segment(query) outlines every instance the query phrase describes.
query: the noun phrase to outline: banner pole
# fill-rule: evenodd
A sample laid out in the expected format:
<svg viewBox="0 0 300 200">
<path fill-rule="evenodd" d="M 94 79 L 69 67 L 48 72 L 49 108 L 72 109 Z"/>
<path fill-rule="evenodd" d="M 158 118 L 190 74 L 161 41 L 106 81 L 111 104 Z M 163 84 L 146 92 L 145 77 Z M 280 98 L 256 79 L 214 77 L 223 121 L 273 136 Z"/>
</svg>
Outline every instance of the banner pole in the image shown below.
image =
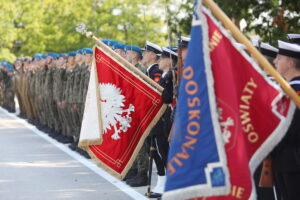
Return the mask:
<svg viewBox="0 0 300 200">
<path fill-rule="evenodd" d="M 256 59 L 259 64 L 268 74 L 272 76 L 275 80 L 282 88 L 290 98 L 294 101 L 296 105 L 300 108 L 300 97 L 282 77 L 272 66 L 266 59 L 251 43 L 232 22 L 228 17 L 218 6 L 213 0 L 203 0 L 203 2 L 212 12 L 223 24 L 228 30 L 230 30 L 235 39 L 239 42 L 243 44 L 247 47 L 247 51 Z"/>
<path fill-rule="evenodd" d="M 149 150 L 150 155 L 149 166 L 147 167 L 149 167 L 148 171 L 149 169 L 148 174 L 148 180 L 147 191 L 145 195 L 145 196 L 150 197 L 151 195 L 151 187 L 152 177 L 152 173 L 153 157 L 153 151 L 155 151 L 156 150 L 153 143 L 154 143 L 153 140 L 153 139 L 154 138 L 150 137 L 151 142 L 150 143 L 150 152 Z"/>
<path fill-rule="evenodd" d="M 181 32 L 179 32 L 178 41 L 178 69 L 177 82 L 177 86 L 179 86 L 182 74 L 183 69 L 182 54 L 182 45 L 181 36 Z"/>
</svg>

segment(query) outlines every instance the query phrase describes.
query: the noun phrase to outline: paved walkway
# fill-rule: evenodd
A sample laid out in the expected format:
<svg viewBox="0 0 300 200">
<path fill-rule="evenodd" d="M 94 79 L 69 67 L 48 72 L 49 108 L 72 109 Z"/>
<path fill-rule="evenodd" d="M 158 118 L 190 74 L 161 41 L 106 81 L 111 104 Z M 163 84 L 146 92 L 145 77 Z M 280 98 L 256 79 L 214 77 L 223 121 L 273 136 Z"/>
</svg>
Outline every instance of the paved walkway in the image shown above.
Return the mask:
<svg viewBox="0 0 300 200">
<path fill-rule="evenodd" d="M 99 168 L 91 161 L 84 158 L 75 152 L 71 151 L 67 146 L 59 143 L 54 140 L 27 123 L 25 120 L 17 118 L 14 114 L 9 114 L 0 107 L 0 199 L 7 200 L 85 200 L 118 200 L 137 199 L 139 200 L 148 199 L 143 195 L 146 191 L 146 187 L 142 187 L 135 189 L 127 186 L 127 185 L 111 176 Z"/>
</svg>

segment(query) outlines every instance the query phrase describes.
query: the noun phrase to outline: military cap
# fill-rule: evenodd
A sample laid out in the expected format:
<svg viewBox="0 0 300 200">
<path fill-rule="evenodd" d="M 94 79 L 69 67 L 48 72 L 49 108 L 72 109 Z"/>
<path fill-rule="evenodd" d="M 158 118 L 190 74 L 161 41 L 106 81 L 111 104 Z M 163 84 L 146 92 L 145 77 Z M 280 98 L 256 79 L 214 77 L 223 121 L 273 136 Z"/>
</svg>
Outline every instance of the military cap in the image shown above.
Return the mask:
<svg viewBox="0 0 300 200">
<path fill-rule="evenodd" d="M 260 48 L 260 44 L 263 43 L 259 40 L 255 39 L 251 39 L 251 41 L 252 45 L 258 49 Z"/>
<path fill-rule="evenodd" d="M 113 40 L 108 40 L 107 45 L 112 47 L 117 41 Z"/>
<path fill-rule="evenodd" d="M 300 59 L 300 47 L 299 45 L 286 42 L 279 40 L 278 39 L 278 44 L 279 50 L 278 54 L 293 58 Z"/>
<path fill-rule="evenodd" d="M 93 50 L 90 48 L 84 48 L 83 51 L 84 54 L 93 54 Z"/>
<path fill-rule="evenodd" d="M 42 57 L 43 55 L 39 53 L 34 54 L 33 59 L 32 60 L 40 60 L 45 58 Z M 45 56 L 45 55 L 44 56 Z"/>
<path fill-rule="evenodd" d="M 287 37 L 291 43 L 294 43 L 300 45 L 300 34 L 287 34 Z"/>
<path fill-rule="evenodd" d="M 162 52 L 160 56 L 162 58 L 172 58 L 172 59 L 177 61 L 178 57 L 177 53 L 165 47 L 163 47 L 162 50 Z"/>
<path fill-rule="evenodd" d="M 2 64 L 0 64 L 6 67 L 8 72 L 13 72 L 14 68 L 14 66 L 6 61 L 2 61 Z"/>
<path fill-rule="evenodd" d="M 190 41 L 190 38 L 188 37 L 181 36 L 181 47 L 184 48 L 188 48 L 188 45 Z"/>
<path fill-rule="evenodd" d="M 12 64 L 8 63 L 6 65 L 8 73 L 9 72 L 13 72 L 14 70 L 14 66 Z"/>
<path fill-rule="evenodd" d="M 276 58 L 278 51 L 278 49 L 267 43 L 262 42 L 258 40 L 252 40 L 253 47 L 254 45 L 263 55 L 268 56 L 274 58 Z"/>
<path fill-rule="evenodd" d="M 165 47 L 175 52 L 179 49 L 178 48 L 177 46 L 167 46 L 169 47 Z"/>
<path fill-rule="evenodd" d="M 146 41 L 146 44 L 144 49 L 141 49 L 147 51 L 151 51 L 158 55 L 162 53 L 162 51 L 161 47 L 155 44 L 150 42 L 151 41 Z"/>
<path fill-rule="evenodd" d="M 69 51 L 68 56 L 76 56 L 76 52 L 72 51 L 74 52 L 70 52 Z"/>
<path fill-rule="evenodd" d="M 53 58 L 51 59 L 57 59 L 58 55 L 57 54 L 52 52 L 48 52 L 47 54 L 46 52 L 46 56 L 49 56 Z"/>
<path fill-rule="evenodd" d="M 76 54 L 83 54 L 83 49 L 78 49 L 76 52 Z"/>
<path fill-rule="evenodd" d="M 142 55 L 142 51 L 138 46 L 130 45 L 125 45 L 125 46 L 124 50 L 127 51 L 129 50 L 134 51 L 140 54 L 141 55 Z"/>
<path fill-rule="evenodd" d="M 59 54 L 58 53 L 54 53 L 54 59 L 58 59 L 59 58 Z"/>
<path fill-rule="evenodd" d="M 5 66 L 9 63 L 7 61 L 3 60 L 2 62 L 1 60 L 1 65 Z"/>
<path fill-rule="evenodd" d="M 102 40 L 103 43 L 107 45 L 108 45 L 108 44 L 110 40 Z"/>
<path fill-rule="evenodd" d="M 60 52 L 59 57 L 65 57 L 69 55 L 66 53 L 61 53 Z"/>
<path fill-rule="evenodd" d="M 112 47 L 113 50 L 118 49 L 123 49 L 124 50 L 126 45 L 119 42 L 115 42 L 113 46 Z"/>
<path fill-rule="evenodd" d="M 260 51 L 263 55 L 273 57 L 271 58 L 276 58 L 278 51 L 278 49 L 267 43 L 263 43 L 263 41 L 260 45 Z"/>
</svg>

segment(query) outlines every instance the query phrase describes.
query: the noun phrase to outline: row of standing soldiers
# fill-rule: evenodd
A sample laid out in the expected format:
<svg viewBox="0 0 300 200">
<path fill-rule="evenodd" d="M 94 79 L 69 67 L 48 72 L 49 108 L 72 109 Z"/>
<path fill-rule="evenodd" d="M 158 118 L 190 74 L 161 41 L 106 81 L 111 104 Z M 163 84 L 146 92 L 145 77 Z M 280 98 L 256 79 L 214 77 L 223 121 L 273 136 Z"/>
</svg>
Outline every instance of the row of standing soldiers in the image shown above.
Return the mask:
<svg viewBox="0 0 300 200">
<path fill-rule="evenodd" d="M 72 143 L 71 147 L 79 151 L 86 156 L 85 152 L 77 148 L 76 142 L 78 142 L 83 114 L 85 98 L 87 90 L 90 72 L 89 71 L 92 60 L 92 50 L 87 48 L 75 52 L 71 52 L 67 54 L 63 53 L 62 54 L 48 53 L 45 55 L 39 54 L 35 54 L 33 58 L 28 57 L 18 59 L 15 64 L 15 73 L 9 79 L 19 103 L 20 113 L 20 117 L 27 118 L 29 122 L 35 125 L 40 129 L 59 141 L 63 143 Z"/>
<path fill-rule="evenodd" d="M 87 48 L 74 52 L 58 54 L 54 53 L 40 54 L 35 54 L 33 58 L 29 57 L 18 59 L 15 63 L 14 75 L 10 77 L 20 108 L 20 117 L 27 118 L 29 122 L 35 125 L 44 132 L 48 133 L 52 137 L 63 143 L 71 143 L 70 148 L 77 151 L 87 157 L 87 153 L 77 147 L 80 134 L 81 124 L 83 116 L 86 94 L 87 92 L 93 53 L 92 49 Z M 164 185 L 168 151 L 169 147 L 168 136 L 171 126 L 171 105 L 173 98 L 173 87 L 176 81 L 175 74 L 175 70 L 178 59 L 177 49 L 173 47 L 166 48 L 147 41 L 143 50 L 136 46 L 127 45 L 111 40 L 103 40 L 104 43 L 125 59 L 160 85 L 165 89 L 162 96 L 164 103 L 169 104 L 167 110 L 157 124 L 152 130 L 140 151 L 130 171 L 124 180 L 129 185 L 133 187 L 146 186 L 151 178 L 151 164 L 149 157 L 150 154 L 158 170 L 157 174 L 158 180 L 156 185 L 148 196 L 153 198 L 161 196 Z M 184 61 L 188 44 L 189 38 L 182 37 L 182 61 Z M 150 146 L 155 150 L 150 153 Z"/>
</svg>

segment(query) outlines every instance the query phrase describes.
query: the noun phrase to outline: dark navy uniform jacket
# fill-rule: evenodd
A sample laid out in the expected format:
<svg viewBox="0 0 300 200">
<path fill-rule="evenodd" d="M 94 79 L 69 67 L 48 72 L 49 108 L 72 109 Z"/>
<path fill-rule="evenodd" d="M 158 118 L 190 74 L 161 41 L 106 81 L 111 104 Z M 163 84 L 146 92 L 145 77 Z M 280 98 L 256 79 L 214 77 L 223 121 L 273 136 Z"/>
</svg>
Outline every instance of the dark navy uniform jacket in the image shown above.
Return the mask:
<svg viewBox="0 0 300 200">
<path fill-rule="evenodd" d="M 170 107 L 169 105 L 165 112 L 162 116 L 161 118 L 153 128 L 150 133 L 150 136 L 155 136 L 162 135 L 168 138 L 172 124 L 171 121 L 171 112 L 172 112 Z M 168 71 L 166 75 L 160 79 L 158 83 L 164 88 L 164 89 L 162 93 L 162 99 L 165 104 L 169 104 L 172 103 L 173 97 L 173 87 L 172 74 L 172 70 Z"/>
<path fill-rule="evenodd" d="M 300 172 L 300 110 L 298 107 L 295 112 L 290 126 L 286 134 L 279 144 L 277 145 L 272 153 L 272 165 L 275 170 L 282 172 Z M 300 77 L 295 77 L 297 78 L 292 79 L 289 83 L 294 90 L 300 95 Z"/>
<path fill-rule="evenodd" d="M 149 71 L 146 72 L 147 76 L 148 76 L 153 80 L 158 83 L 160 79 L 162 74 L 162 70 L 159 69 L 158 64 L 154 63 L 156 64 L 154 64 L 151 66 L 150 67 Z"/>
</svg>

